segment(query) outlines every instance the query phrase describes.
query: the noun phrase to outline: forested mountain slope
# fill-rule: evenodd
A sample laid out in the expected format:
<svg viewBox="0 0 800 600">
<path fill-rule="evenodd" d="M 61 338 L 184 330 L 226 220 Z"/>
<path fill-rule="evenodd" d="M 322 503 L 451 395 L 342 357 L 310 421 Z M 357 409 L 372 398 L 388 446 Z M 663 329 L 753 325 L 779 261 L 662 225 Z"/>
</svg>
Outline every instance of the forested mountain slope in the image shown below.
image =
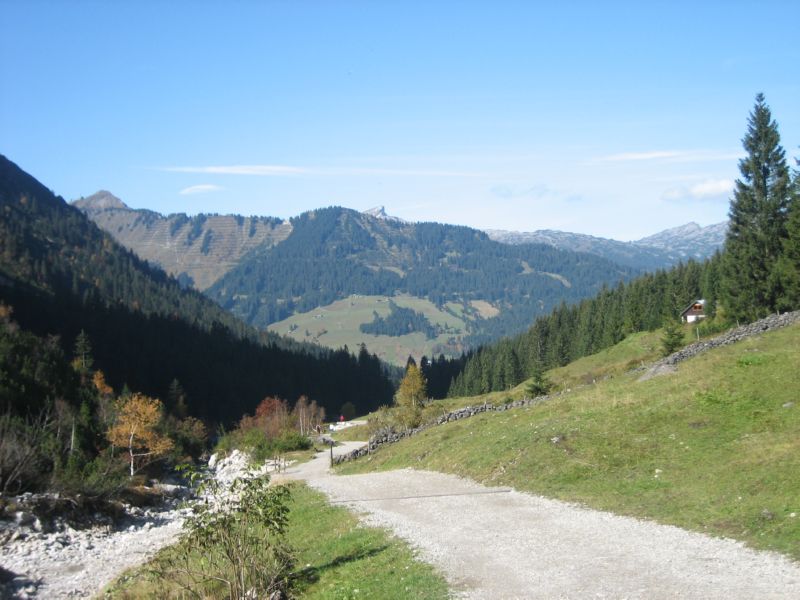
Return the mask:
<svg viewBox="0 0 800 600">
<path fill-rule="evenodd" d="M 173 378 L 179 380 L 188 394 L 191 413 L 219 421 L 235 420 L 269 394 L 294 400 L 304 393 L 334 413 L 348 400 L 362 411 L 391 400 L 392 389 L 377 358 L 363 351 L 356 358 L 345 351 L 334 352 L 281 339 L 276 335 L 256 332 L 196 291 L 183 290 L 178 282 L 123 248 L 82 214 L 4 157 L 0 160 L 0 302 L 13 307 L 14 318 L 21 326 L 40 335 L 57 333 L 67 354 L 81 329 L 89 334 L 96 362 L 116 389 L 127 386 L 163 398 Z"/>
<path fill-rule="evenodd" d="M 526 332 L 483 347 L 469 357 L 463 371 L 456 379 L 450 390 L 452 396 L 470 395 L 506 389 L 519 383 L 540 369 L 561 366 L 615 344 L 631 333 L 656 329 L 664 323 L 678 319 L 681 310 L 696 299 L 705 298 L 709 316 L 713 316 L 719 295 L 721 258 L 718 254 L 702 264 L 691 261 L 668 270 L 643 275 L 627 283 L 603 290 L 596 296 L 572 305 L 563 304 L 544 317 L 540 317 Z"/>
<path fill-rule="evenodd" d="M 432 223 L 408 223 L 376 218 L 344 208 L 332 207 L 309 212 L 292 219 L 292 233 L 282 242 L 272 247 L 262 246 L 254 250 L 207 291 L 210 296 L 248 322 L 263 327 L 292 315 L 326 305 L 352 294 L 393 296 L 401 293 L 426 299 L 438 306 L 457 303 L 468 313 L 474 302 L 486 302 L 492 307 L 493 318 L 472 317 L 469 332 L 472 344 L 518 331 L 562 301 L 574 301 L 594 294 L 606 283 L 629 279 L 633 271 L 596 256 L 560 250 L 547 245 L 510 246 L 490 240 L 485 233 L 470 228 Z"/>
</svg>

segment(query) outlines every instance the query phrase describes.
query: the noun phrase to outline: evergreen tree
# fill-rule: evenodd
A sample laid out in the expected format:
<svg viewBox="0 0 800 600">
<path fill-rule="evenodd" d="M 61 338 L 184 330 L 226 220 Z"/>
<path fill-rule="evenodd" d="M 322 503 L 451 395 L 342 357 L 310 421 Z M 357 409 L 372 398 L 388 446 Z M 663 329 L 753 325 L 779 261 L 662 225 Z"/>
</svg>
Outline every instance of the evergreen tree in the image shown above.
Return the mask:
<svg viewBox="0 0 800 600">
<path fill-rule="evenodd" d="M 188 410 L 185 390 L 177 378 L 173 378 L 168 390 L 167 399 L 168 397 L 168 408 L 174 412 L 176 416 L 182 419 L 188 417 Z"/>
<path fill-rule="evenodd" d="M 552 385 L 548 378 L 546 377 L 544 368 L 541 362 L 538 362 L 534 364 L 531 381 L 526 388 L 526 392 L 532 397 L 536 397 L 546 395 L 551 389 Z"/>
<path fill-rule="evenodd" d="M 800 170 L 796 170 L 794 174 L 793 186 L 793 192 L 786 225 L 787 235 L 784 241 L 783 254 L 778 264 L 778 276 L 781 288 L 777 309 L 782 310 L 794 310 L 800 308 Z M 800 167 L 800 159 L 796 159 L 796 163 Z"/>
<path fill-rule="evenodd" d="M 664 332 L 661 339 L 662 351 L 662 355 L 666 357 L 681 348 L 684 344 L 684 334 L 681 323 L 678 320 L 674 319 L 667 319 L 664 328 Z"/>
<path fill-rule="evenodd" d="M 730 318 L 752 321 L 776 310 L 779 293 L 778 263 L 786 236 L 786 217 L 790 202 L 790 177 L 776 122 L 772 119 L 770 110 L 765 102 L 763 94 L 758 94 L 748 122 L 748 129 L 742 143 L 748 155 L 739 162 L 741 179 L 737 180 L 729 213 L 730 223 L 726 239 L 724 267 L 722 282 L 723 302 Z"/>
<path fill-rule="evenodd" d="M 83 376 L 88 374 L 93 364 L 92 349 L 89 337 L 86 332 L 82 329 L 76 339 L 74 349 L 74 358 L 73 365 L 77 371 Z"/>
</svg>

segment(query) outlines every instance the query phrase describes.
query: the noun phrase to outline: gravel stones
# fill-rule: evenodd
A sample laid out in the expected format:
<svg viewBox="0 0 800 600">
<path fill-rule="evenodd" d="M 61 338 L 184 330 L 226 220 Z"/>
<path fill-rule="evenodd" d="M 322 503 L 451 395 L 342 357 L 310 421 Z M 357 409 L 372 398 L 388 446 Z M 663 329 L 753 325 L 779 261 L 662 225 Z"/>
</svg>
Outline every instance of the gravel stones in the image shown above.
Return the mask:
<svg viewBox="0 0 800 600">
<path fill-rule="evenodd" d="M 172 484 L 156 484 L 164 496 L 163 503 L 154 507 L 121 506 L 121 511 L 114 520 L 107 514 L 93 511 L 94 506 L 87 506 L 79 524 L 57 513 L 58 505 L 49 519 L 39 519 L 30 507 L 37 502 L 67 501 L 57 495 L 25 495 L 9 500 L 18 508 L 13 517 L 0 520 L 0 598 L 74 598 L 94 596 L 124 570 L 146 561 L 164 546 L 174 542 L 182 530 L 183 520 L 192 512 L 181 500 L 191 494 L 186 487 Z M 212 472 L 226 488 L 236 478 L 246 474 L 264 472 L 265 468 L 251 471 L 246 454 L 235 451 L 225 458 L 214 457 Z"/>
<path fill-rule="evenodd" d="M 451 475 L 408 469 L 348 476 L 310 474 L 308 484 L 360 514 L 367 525 L 387 527 L 418 550 L 421 558 L 440 569 L 459 598 L 583 599 L 590 598 L 734 600 L 799 598 L 800 594 L 800 565 L 776 553 L 754 551 L 735 541 L 710 537 L 673 527 L 589 509 L 533 495 L 487 487 Z"/>
</svg>

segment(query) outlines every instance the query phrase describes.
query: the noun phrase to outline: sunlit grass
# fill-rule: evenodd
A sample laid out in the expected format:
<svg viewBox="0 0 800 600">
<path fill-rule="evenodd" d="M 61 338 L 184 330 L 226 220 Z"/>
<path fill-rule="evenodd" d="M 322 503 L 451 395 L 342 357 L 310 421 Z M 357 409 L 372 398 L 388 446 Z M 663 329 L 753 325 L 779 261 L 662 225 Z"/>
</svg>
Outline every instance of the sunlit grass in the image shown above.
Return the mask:
<svg viewBox="0 0 800 600">
<path fill-rule="evenodd" d="M 357 517 L 344 508 L 331 506 L 322 494 L 295 482 L 292 486 L 291 510 L 286 535 L 286 542 L 292 550 L 295 563 L 291 593 L 298 598 L 339 600 L 365 598 L 379 598 L 394 599 L 417 598 L 434 600 L 448 598 L 446 582 L 432 567 L 416 559 L 411 549 L 403 542 L 391 536 L 384 530 L 360 525 Z M 111 585 L 102 596 L 109 599 L 190 598 L 173 580 L 154 577 L 146 565 L 128 572 Z M 211 588 L 204 590 L 203 598 L 225 598 L 224 588 Z M 165 548 L 162 553 L 174 552 L 174 548 Z"/>
</svg>

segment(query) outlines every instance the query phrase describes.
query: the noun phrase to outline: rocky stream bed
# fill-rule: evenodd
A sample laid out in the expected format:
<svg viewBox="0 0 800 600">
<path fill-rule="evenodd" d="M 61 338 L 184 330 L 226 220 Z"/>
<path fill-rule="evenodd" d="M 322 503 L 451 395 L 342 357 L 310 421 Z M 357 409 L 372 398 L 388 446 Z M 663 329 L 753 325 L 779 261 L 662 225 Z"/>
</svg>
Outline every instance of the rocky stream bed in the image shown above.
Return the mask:
<svg viewBox="0 0 800 600">
<path fill-rule="evenodd" d="M 0 524 L 0 598 L 77 598 L 94 596 L 124 571 L 149 559 L 159 550 L 177 539 L 181 531 L 184 519 L 191 514 L 192 492 L 187 486 L 176 484 L 155 484 L 140 494 L 159 501 L 150 506 L 136 506 L 124 503 L 95 502 L 82 497 L 68 498 L 55 494 L 26 494 L 5 499 Z M 249 473 L 263 473 L 269 469 L 268 464 L 256 471 L 250 471 L 245 454 L 235 451 L 219 462 L 214 455 L 209 462 L 209 472 L 226 487 L 235 479 Z"/>
</svg>

